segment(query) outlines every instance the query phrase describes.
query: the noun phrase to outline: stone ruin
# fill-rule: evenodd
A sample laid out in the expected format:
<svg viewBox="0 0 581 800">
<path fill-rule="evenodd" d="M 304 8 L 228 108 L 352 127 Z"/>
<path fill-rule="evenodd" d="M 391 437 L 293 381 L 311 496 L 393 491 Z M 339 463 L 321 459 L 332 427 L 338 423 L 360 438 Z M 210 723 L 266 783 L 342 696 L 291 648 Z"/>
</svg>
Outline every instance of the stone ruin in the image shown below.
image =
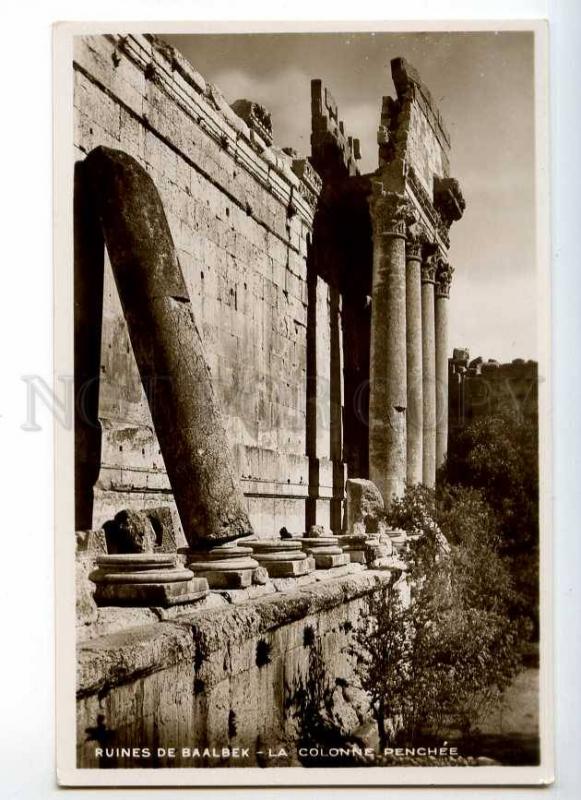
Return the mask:
<svg viewBox="0 0 581 800">
<path fill-rule="evenodd" d="M 78 766 L 100 766 L 95 745 L 127 741 L 249 744 L 292 727 L 284 701 L 286 683 L 308 671 L 307 630 L 314 631 L 329 673 L 348 682 L 350 665 L 341 655 L 370 591 L 395 582 L 405 597 L 405 533 L 387 528 L 384 511 L 408 482 L 432 485 L 446 452 L 448 376 L 447 307 L 453 270 L 447 259 L 450 225 L 461 217 L 465 205 L 458 182 L 449 175 L 450 138 L 437 107 L 415 70 L 401 58 L 391 62 L 396 98 L 383 98 L 378 136 L 379 166 L 373 174 L 360 174 L 360 141 L 346 133 L 335 99 L 320 80 L 313 80 L 311 155 L 274 146 L 270 113 L 251 99 L 229 102 L 176 51 L 152 35 L 77 37 L 74 56 L 75 154 L 75 484 L 77 541 L 78 685 Z M 365 722 L 365 701 L 337 698 L 348 731 Z"/>
<path fill-rule="evenodd" d="M 521 421 L 528 421 L 537 427 L 538 423 L 538 365 L 536 361 L 517 358 L 508 363 L 500 363 L 492 358 L 484 361 L 482 357 L 470 358 L 469 351 L 465 349 L 455 348 L 449 362 L 449 424 L 451 430 L 459 430 L 478 419 L 495 414 L 507 414 Z"/>
</svg>

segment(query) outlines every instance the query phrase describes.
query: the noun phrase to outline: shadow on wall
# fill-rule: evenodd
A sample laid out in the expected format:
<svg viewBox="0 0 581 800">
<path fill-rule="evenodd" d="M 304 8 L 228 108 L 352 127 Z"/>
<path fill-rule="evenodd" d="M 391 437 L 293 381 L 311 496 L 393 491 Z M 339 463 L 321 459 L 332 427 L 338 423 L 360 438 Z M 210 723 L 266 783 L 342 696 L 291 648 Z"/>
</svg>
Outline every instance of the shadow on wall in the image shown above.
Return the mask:
<svg viewBox="0 0 581 800">
<path fill-rule="evenodd" d="M 83 162 L 76 162 L 74 174 L 74 374 L 75 396 L 75 525 L 77 530 L 88 530 L 92 528 L 93 514 L 93 488 L 99 477 L 101 458 L 102 432 L 98 416 L 104 272 L 104 242 L 98 216 L 93 207 L 87 185 L 86 171 Z"/>
<path fill-rule="evenodd" d="M 286 687 L 287 697 L 285 708 L 296 726 L 297 734 L 295 745 L 300 764 L 305 767 L 342 767 L 365 766 L 364 760 L 352 752 L 355 748 L 365 749 L 365 742 L 355 735 L 348 733 L 340 721 L 337 705 L 337 691 L 341 689 L 344 682 L 339 678 L 332 681 L 325 667 L 321 643 L 312 627 L 307 625 L 304 632 L 305 645 L 309 648 L 308 668 L 306 672 L 306 679 L 298 678 L 291 687 Z M 336 753 L 337 750 L 346 750 L 345 755 L 329 755 L 329 751 Z"/>
</svg>

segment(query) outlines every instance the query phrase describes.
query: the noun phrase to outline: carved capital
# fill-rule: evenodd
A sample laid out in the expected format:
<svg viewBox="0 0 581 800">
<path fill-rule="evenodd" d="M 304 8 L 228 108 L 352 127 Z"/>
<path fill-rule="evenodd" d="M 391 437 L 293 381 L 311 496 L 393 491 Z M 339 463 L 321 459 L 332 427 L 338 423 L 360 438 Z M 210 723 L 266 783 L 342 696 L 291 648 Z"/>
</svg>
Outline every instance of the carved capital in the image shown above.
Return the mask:
<svg viewBox="0 0 581 800">
<path fill-rule="evenodd" d="M 411 223 L 413 224 L 408 224 L 406 232 L 406 258 L 409 260 L 413 259 L 421 261 L 422 257 L 422 249 L 428 240 L 428 236 L 424 227 L 416 222 Z"/>
<path fill-rule="evenodd" d="M 438 258 L 436 264 L 436 297 L 449 298 L 450 287 L 454 270 L 452 266 L 442 258 Z"/>
<path fill-rule="evenodd" d="M 413 223 L 416 219 L 411 205 L 407 199 L 401 194 L 384 190 L 382 183 L 375 183 L 372 194 L 369 199 L 370 210 L 374 235 L 379 236 L 384 235 L 406 237 L 406 229 L 408 225 Z"/>
<path fill-rule="evenodd" d="M 435 255 L 428 255 L 422 263 L 421 272 L 421 280 L 422 284 L 434 284 L 436 279 L 437 261 Z"/>
</svg>

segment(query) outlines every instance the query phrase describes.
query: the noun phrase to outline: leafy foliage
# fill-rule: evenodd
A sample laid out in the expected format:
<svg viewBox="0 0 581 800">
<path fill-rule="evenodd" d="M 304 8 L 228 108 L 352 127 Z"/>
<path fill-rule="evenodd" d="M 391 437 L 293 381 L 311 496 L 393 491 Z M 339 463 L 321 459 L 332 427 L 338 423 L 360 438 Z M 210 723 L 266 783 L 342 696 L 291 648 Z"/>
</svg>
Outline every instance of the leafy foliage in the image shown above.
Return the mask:
<svg viewBox="0 0 581 800">
<path fill-rule="evenodd" d="M 338 680 L 332 680 L 325 667 L 321 642 L 312 629 L 314 636 L 308 635 L 309 643 L 308 669 L 305 678 L 295 682 L 294 686 L 287 686 L 285 705 L 286 711 L 295 722 L 297 728 L 296 751 L 303 754 L 298 757 L 304 767 L 345 766 L 352 765 L 353 759 L 349 756 L 328 758 L 323 755 L 328 748 L 347 748 L 355 744 L 361 747 L 364 743 L 356 737 L 346 733 L 336 712 L 334 695 Z M 311 747 L 315 752 L 311 754 Z"/>
<path fill-rule="evenodd" d="M 536 425 L 529 420 L 524 421 L 505 414 L 484 417 L 459 430 L 451 438 L 445 474 L 447 483 L 479 489 L 497 517 L 502 537 L 502 549 L 508 553 L 525 552 L 537 543 L 538 535 L 538 435 Z"/>
<path fill-rule="evenodd" d="M 498 552 L 498 533 L 494 516 L 478 491 L 459 488 L 449 491 L 445 499 L 436 504 L 434 492 L 424 487 L 409 487 L 403 498 L 392 505 L 389 514 L 390 523 L 415 534 L 419 525 L 425 525 L 425 535 L 411 542 L 407 556 L 412 593 L 410 605 L 403 604 L 397 586 L 382 590 L 370 597 L 354 635 L 352 653 L 360 685 L 370 694 L 382 748 L 392 739 L 411 744 L 420 735 L 436 735 L 450 726 L 468 732 L 512 681 L 520 665 L 519 642 L 523 634 L 521 625 L 511 620 L 507 612 L 512 596 L 510 576 Z M 390 720 L 398 724 L 390 728 Z"/>
<path fill-rule="evenodd" d="M 447 463 L 441 473 L 442 485 L 471 487 L 479 490 L 496 518 L 498 535 L 498 548 L 513 577 L 514 590 L 510 605 L 511 616 L 515 619 L 526 614 L 532 621 L 537 636 L 539 593 L 538 579 L 539 551 L 538 533 L 539 527 L 538 509 L 539 491 L 538 458 L 538 433 L 536 423 L 506 413 L 484 417 L 457 431 L 451 436 Z"/>
</svg>

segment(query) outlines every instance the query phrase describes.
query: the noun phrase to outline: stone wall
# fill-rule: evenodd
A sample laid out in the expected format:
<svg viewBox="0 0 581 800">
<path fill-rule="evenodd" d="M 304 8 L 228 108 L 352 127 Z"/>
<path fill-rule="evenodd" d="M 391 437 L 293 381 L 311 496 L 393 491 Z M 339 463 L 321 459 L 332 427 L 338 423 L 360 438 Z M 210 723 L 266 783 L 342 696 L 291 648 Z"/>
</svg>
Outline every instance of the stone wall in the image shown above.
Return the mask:
<svg viewBox="0 0 581 800">
<path fill-rule="evenodd" d="M 307 246 L 311 234 L 318 179 L 309 165 L 269 145 L 267 131 L 244 121 L 231 108 L 217 88 L 206 82 L 178 53 L 152 36 L 112 36 L 77 37 L 74 55 L 75 161 L 80 163 L 93 148 L 102 145 L 126 151 L 148 170 L 160 193 L 201 332 L 215 389 L 222 405 L 252 523 L 258 536 L 275 536 L 283 525 L 297 532 L 304 530 L 309 484 L 309 459 L 306 440 L 307 390 Z M 95 412 L 78 433 L 77 468 L 78 528 L 98 528 L 121 508 L 172 505 L 171 493 L 110 268 L 105 254 L 100 341 L 95 332 L 101 321 L 93 310 L 99 299 L 84 283 L 92 281 L 99 292 L 99 261 L 82 225 L 77 223 L 75 296 L 79 352 L 94 351 L 78 367 L 85 383 L 98 382 Z M 314 322 L 320 343 L 316 364 L 317 391 L 313 456 L 320 465 L 317 487 L 312 488 L 319 522 L 329 526 L 331 500 L 334 495 L 330 437 L 330 288 L 319 278 Z"/>
<path fill-rule="evenodd" d="M 450 151 L 450 139 L 445 123 L 429 91 L 412 65 L 400 58 L 392 60 L 392 74 L 397 94 L 397 100 L 385 97 L 382 114 L 382 124 L 396 134 L 396 149 L 398 157 L 405 158 L 408 165 L 412 167 L 425 191 L 432 196 L 434 177 L 448 177 L 450 173 L 449 155 Z"/>
<path fill-rule="evenodd" d="M 354 566 L 337 570 L 342 576 L 316 574 L 297 581 L 274 581 L 275 587 L 254 589 L 265 594 L 253 598 L 239 591 L 210 596 L 214 607 L 202 608 L 157 621 L 152 609 L 100 609 L 100 622 L 85 630 L 92 637 L 78 644 L 77 724 L 78 767 L 288 766 L 297 763 L 298 733 L 305 721 L 300 712 L 303 692 L 316 692 L 317 669 L 323 669 L 333 696 L 333 711 L 338 725 L 346 732 L 353 732 L 370 719 L 367 698 L 353 687 L 352 663 L 348 655 L 350 633 L 357 624 L 368 593 L 394 579 L 390 571 L 373 571 Z M 249 748 L 249 758 L 182 758 L 179 751 L 183 748 Z M 96 748 L 149 747 L 153 757 L 99 758 Z M 155 758 L 156 748 L 177 747 L 177 758 Z M 287 746 L 287 758 L 269 760 L 265 752 Z"/>
</svg>

